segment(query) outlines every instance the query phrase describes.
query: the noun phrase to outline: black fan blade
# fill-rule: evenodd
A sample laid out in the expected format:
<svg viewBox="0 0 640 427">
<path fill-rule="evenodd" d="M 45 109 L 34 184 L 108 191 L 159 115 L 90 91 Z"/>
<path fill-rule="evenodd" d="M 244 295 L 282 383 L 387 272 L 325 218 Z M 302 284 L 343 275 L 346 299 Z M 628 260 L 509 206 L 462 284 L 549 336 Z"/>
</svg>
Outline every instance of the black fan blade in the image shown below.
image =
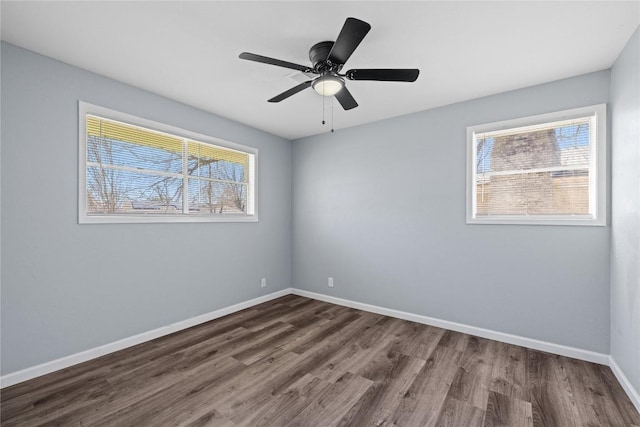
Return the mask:
<svg viewBox="0 0 640 427">
<path fill-rule="evenodd" d="M 349 110 L 354 108 L 358 106 L 357 102 L 355 100 L 351 94 L 344 85 L 341 90 L 335 94 L 335 96 L 343 108 L 345 110 Z"/>
<path fill-rule="evenodd" d="M 355 18 L 347 18 L 344 25 L 335 42 L 328 56 L 328 60 L 335 64 L 345 64 L 346 62 L 372 27 L 369 24 Z"/>
<path fill-rule="evenodd" d="M 268 102 L 271 102 L 276 103 L 281 101 L 311 86 L 312 81 L 308 81 L 300 84 L 274 97 L 268 100 Z"/>
<path fill-rule="evenodd" d="M 419 74 L 419 69 L 353 69 L 346 72 L 345 76 L 351 80 L 389 81 L 406 82 L 415 82 Z"/>
<path fill-rule="evenodd" d="M 310 67 L 293 63 L 272 58 L 247 52 L 244 52 L 239 55 L 239 59 L 243 59 L 263 63 L 283 67 L 301 71 L 304 72 L 309 72 L 313 70 Z"/>
</svg>

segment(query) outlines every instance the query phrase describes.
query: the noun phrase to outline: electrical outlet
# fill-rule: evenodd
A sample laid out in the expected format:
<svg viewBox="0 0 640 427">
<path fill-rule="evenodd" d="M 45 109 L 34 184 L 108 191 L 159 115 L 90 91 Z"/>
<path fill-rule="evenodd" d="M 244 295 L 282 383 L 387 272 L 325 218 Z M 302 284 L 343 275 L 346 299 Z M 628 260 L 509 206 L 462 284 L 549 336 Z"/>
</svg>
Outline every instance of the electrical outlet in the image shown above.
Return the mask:
<svg viewBox="0 0 640 427">
<path fill-rule="evenodd" d="M 330 287 L 334 287 L 334 281 L 333 277 L 329 277 L 328 280 L 328 286 Z"/>
<path fill-rule="evenodd" d="M 261 281 L 261 287 L 265 287 L 267 286 L 267 282 L 266 278 L 262 278 Z"/>
</svg>

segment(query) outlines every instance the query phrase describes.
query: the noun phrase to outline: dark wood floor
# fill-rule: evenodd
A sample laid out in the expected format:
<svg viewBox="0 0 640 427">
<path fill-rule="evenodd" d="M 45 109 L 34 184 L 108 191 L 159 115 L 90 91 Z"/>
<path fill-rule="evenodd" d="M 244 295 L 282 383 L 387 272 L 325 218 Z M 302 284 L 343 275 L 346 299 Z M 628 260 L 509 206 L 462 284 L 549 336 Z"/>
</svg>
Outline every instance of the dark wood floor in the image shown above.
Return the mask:
<svg viewBox="0 0 640 427">
<path fill-rule="evenodd" d="M 436 328 L 290 295 L 187 330 L 1 390 L 1 426 L 65 425 L 70 426 L 157 426 L 178 425 L 201 426 L 532 426 L 640 426 L 640 417 L 608 367 Z"/>
</svg>

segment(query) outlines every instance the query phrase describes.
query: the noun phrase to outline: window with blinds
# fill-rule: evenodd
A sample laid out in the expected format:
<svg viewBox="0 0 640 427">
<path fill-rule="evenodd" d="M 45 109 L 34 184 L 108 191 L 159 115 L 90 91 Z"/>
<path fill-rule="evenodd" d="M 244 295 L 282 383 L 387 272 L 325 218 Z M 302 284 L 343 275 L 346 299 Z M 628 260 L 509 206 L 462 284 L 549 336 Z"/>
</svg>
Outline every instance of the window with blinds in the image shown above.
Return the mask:
<svg viewBox="0 0 640 427">
<path fill-rule="evenodd" d="M 81 163 L 80 182 L 80 222 L 174 222 L 197 221 L 257 221 L 255 202 L 255 169 L 257 150 L 138 118 L 80 102 L 80 152 Z"/>
<path fill-rule="evenodd" d="M 467 223 L 496 223 L 605 225 L 605 154 L 606 134 L 605 127 L 606 111 L 604 105 L 600 105 L 527 118 L 472 127 L 468 128 L 468 186 Z"/>
</svg>

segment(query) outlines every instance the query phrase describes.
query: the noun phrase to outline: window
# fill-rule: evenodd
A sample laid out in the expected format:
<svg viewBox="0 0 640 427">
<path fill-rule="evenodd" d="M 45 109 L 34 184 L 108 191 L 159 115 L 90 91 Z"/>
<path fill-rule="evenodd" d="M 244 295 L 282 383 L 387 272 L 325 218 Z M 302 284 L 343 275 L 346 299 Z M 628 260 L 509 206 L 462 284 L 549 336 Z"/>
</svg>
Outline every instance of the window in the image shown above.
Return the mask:
<svg viewBox="0 0 640 427">
<path fill-rule="evenodd" d="M 606 225 L 606 105 L 598 105 L 520 119 L 469 127 L 467 133 L 467 224 L 529 224 Z"/>
<path fill-rule="evenodd" d="M 257 150 L 92 105 L 79 102 L 80 145 L 79 202 L 79 223 L 146 222 L 174 222 L 257 221 L 256 196 L 256 176 Z"/>
</svg>

